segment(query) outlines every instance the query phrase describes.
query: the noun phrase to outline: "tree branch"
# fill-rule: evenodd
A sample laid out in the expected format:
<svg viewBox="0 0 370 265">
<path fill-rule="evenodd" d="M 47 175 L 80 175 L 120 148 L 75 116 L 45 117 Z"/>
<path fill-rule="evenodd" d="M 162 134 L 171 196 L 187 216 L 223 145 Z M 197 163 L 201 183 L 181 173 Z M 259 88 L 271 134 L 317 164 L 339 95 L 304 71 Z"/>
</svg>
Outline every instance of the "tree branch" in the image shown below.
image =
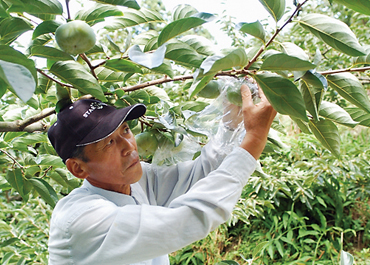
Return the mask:
<svg viewBox="0 0 370 265">
<path fill-rule="evenodd" d="M 364 72 L 370 70 L 370 66 L 366 66 L 368 67 L 352 68 L 342 69 L 332 70 L 328 71 L 320 72 L 321 75 L 326 75 L 339 73 L 350 72 Z"/>
<path fill-rule="evenodd" d="M 194 75 L 184 75 L 186 76 L 181 76 L 173 78 L 174 79 L 169 78 L 166 76 L 163 78 L 146 82 L 140 84 L 125 88 L 121 89 L 127 92 L 133 91 L 145 88 L 150 86 L 157 85 L 169 82 L 182 81 L 195 78 L 192 76 Z M 244 69 L 240 69 L 242 70 L 231 70 L 218 72 L 215 76 L 234 76 L 240 74 L 247 74 L 251 72 Z"/>
<path fill-rule="evenodd" d="M 48 108 L 43 110 L 38 114 L 34 116 L 28 118 L 24 120 L 18 120 L 10 122 L 0 122 L 0 132 L 17 132 L 24 131 L 29 132 L 42 131 L 46 131 L 47 127 L 43 122 L 41 122 L 42 119 L 51 115 L 55 113 L 55 109 L 53 108 Z"/>
</svg>

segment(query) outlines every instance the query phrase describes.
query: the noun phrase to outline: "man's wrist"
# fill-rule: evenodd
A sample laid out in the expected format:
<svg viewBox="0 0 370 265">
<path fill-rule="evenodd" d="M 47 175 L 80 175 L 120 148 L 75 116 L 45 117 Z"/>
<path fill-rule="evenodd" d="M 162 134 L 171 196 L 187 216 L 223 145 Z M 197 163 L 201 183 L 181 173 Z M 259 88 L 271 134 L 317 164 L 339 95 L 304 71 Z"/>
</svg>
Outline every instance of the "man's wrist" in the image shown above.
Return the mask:
<svg viewBox="0 0 370 265">
<path fill-rule="evenodd" d="M 240 147 L 248 151 L 257 161 L 265 147 L 267 140 L 267 135 L 266 137 L 261 135 L 258 136 L 250 134 L 247 133 L 244 138 L 241 144 L 240 143 Z"/>
</svg>

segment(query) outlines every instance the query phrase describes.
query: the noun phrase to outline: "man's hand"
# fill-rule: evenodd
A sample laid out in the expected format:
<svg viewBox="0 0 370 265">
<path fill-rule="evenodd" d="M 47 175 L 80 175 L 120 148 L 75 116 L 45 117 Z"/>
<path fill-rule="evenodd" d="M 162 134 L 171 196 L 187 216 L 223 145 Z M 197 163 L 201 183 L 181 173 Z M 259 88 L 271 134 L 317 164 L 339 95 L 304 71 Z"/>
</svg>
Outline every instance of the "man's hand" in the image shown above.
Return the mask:
<svg viewBox="0 0 370 265">
<path fill-rule="evenodd" d="M 247 85 L 241 85 L 241 91 L 243 103 L 242 109 L 244 124 L 246 130 L 246 134 L 240 146 L 246 150 L 256 159 L 258 159 L 262 152 L 264 148 L 267 141 L 267 136 L 271 125 L 277 112 L 274 109 L 270 104 L 264 94 L 260 87 L 259 90 L 259 94 L 261 101 L 255 105 L 253 102 L 250 90 Z"/>
</svg>

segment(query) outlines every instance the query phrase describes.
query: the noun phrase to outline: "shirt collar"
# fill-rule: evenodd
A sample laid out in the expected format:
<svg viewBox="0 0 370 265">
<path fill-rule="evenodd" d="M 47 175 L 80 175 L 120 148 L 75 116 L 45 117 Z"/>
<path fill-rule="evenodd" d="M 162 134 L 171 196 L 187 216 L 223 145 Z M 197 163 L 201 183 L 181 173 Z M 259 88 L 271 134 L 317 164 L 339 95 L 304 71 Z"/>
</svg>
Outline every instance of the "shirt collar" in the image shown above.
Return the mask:
<svg viewBox="0 0 370 265">
<path fill-rule="evenodd" d="M 112 191 L 107 190 L 97 187 L 96 187 L 89 183 L 89 181 L 85 179 L 83 182 L 82 188 L 88 189 L 90 191 L 95 194 L 96 194 L 100 195 L 104 197 L 108 200 L 113 202 L 114 203 L 118 206 L 123 206 L 129 204 L 138 204 L 134 198 L 132 196 Z M 132 185 L 131 186 L 131 190 L 134 191 L 133 187 L 136 183 Z"/>
</svg>

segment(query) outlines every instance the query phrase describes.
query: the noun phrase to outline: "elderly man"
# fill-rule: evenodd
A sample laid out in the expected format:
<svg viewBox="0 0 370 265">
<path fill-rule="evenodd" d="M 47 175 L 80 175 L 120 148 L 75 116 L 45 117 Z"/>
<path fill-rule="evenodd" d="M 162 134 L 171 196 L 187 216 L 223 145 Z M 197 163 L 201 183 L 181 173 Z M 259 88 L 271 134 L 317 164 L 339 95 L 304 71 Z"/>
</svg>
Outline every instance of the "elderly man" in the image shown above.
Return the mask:
<svg viewBox="0 0 370 265">
<path fill-rule="evenodd" d="M 248 86 L 242 85 L 243 106 L 242 111 L 246 133 L 240 145 L 227 155 L 217 149 L 218 145 L 211 141 L 203 148 L 200 156 L 194 160 L 167 167 L 155 167 L 147 163 L 140 162 L 135 139 L 126 122 L 138 118 L 145 113 L 145 106 L 140 104 L 121 109 L 117 109 L 95 100 L 80 100 L 65 108 L 59 113 L 57 121 L 49 130 L 49 139 L 71 173 L 78 178 L 84 179 L 83 185 L 58 202 L 54 210 L 51 221 L 49 245 L 49 265 L 69 264 L 108 265 L 135 264 L 162 265 L 169 264 L 168 254 L 206 236 L 211 231 L 228 219 L 250 175 L 254 170 L 258 159 L 265 146 L 269 129 L 276 113 L 261 92 L 261 101 L 254 106 Z"/>
</svg>

